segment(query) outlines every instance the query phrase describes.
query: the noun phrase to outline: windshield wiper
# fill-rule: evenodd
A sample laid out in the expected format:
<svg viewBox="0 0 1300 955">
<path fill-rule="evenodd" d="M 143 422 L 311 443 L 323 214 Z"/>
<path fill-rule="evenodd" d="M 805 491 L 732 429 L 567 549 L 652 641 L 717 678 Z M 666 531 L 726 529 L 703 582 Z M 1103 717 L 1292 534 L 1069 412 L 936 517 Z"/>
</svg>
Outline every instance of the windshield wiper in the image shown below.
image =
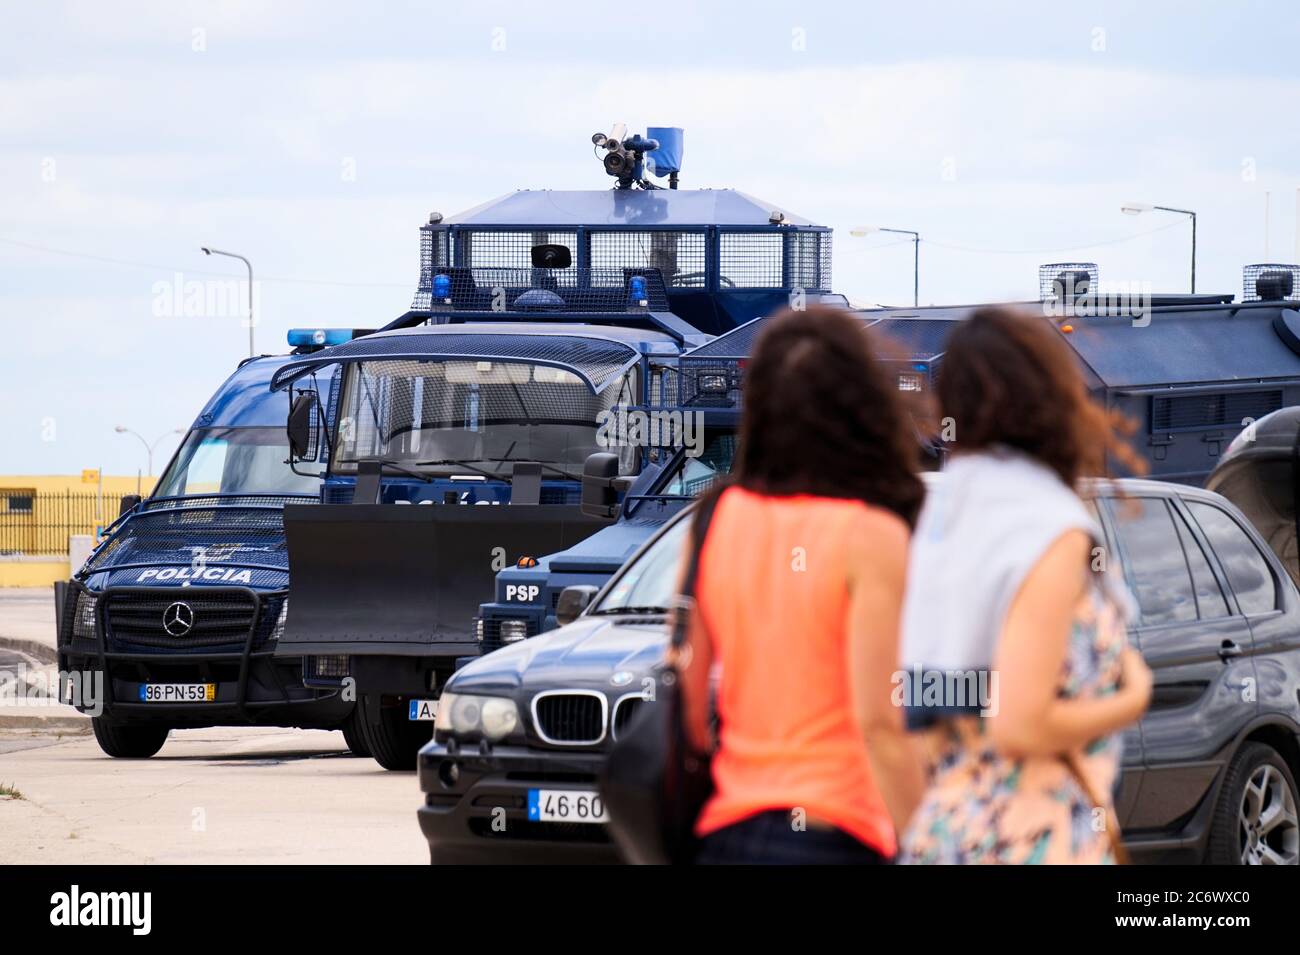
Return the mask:
<svg viewBox="0 0 1300 955">
<path fill-rule="evenodd" d="M 501 480 L 508 484 L 512 479 L 489 469 L 480 467 L 463 460 L 449 459 L 441 460 L 422 461 L 416 462 L 416 466 L 436 466 L 457 467 L 486 476 L 495 480 Z"/>
<path fill-rule="evenodd" d="M 669 608 L 654 606 L 622 606 L 620 607 L 604 607 L 589 611 L 590 615 L 630 615 L 661 616 L 670 613 Z"/>
<path fill-rule="evenodd" d="M 509 456 L 515 445 L 513 443 L 504 456 L 493 460 L 503 463 L 529 463 L 536 464 L 571 481 L 581 482 L 581 476 L 556 466 L 553 462 L 538 460 L 514 458 Z"/>
</svg>

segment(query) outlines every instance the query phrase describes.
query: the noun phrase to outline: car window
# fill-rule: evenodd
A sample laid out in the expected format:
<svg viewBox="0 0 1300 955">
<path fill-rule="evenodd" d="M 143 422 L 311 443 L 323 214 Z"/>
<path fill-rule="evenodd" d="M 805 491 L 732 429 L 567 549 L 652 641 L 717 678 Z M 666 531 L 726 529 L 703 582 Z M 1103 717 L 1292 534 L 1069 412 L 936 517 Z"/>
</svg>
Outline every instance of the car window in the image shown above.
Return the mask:
<svg viewBox="0 0 1300 955">
<path fill-rule="evenodd" d="M 1250 614 L 1270 612 L 1276 608 L 1276 589 L 1272 573 L 1267 562 L 1248 535 L 1233 517 L 1219 507 L 1201 502 L 1188 502 L 1189 509 L 1209 540 L 1223 567 L 1243 613 Z"/>
<path fill-rule="evenodd" d="M 1174 518 L 1192 577 L 1200 619 L 1215 619 L 1230 616 L 1230 610 L 1225 596 L 1212 570 L 1206 554 L 1182 516 L 1175 512 Z"/>
<path fill-rule="evenodd" d="M 1113 510 L 1118 535 L 1125 554 L 1127 567 L 1140 611 L 1141 623 L 1148 626 L 1197 620 L 1197 606 L 1191 578 L 1178 534 L 1165 501 L 1160 498 L 1128 498 L 1114 502 Z"/>
<path fill-rule="evenodd" d="M 627 608 L 649 609 L 653 608 L 670 609 L 675 598 L 679 565 L 691 520 L 688 516 L 679 520 L 660 536 L 657 541 L 626 568 L 602 601 L 592 609 L 591 613 L 615 613 Z"/>
</svg>

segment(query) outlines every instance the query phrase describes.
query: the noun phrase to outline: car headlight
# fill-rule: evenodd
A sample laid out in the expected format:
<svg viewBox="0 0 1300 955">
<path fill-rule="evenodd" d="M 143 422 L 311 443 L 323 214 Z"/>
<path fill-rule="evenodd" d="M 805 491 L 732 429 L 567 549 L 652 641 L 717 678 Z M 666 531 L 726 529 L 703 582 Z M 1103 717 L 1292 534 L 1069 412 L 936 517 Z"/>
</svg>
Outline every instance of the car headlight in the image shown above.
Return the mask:
<svg viewBox="0 0 1300 955">
<path fill-rule="evenodd" d="M 528 624 L 526 620 L 516 619 L 507 619 L 500 622 L 499 629 L 500 639 L 503 644 L 508 644 L 525 640 L 528 636 Z"/>
<path fill-rule="evenodd" d="M 98 597 L 85 591 L 79 591 L 74 616 L 72 636 L 76 639 L 83 640 L 95 640 L 95 615 Z"/>
<path fill-rule="evenodd" d="M 515 730 L 519 723 L 518 709 L 513 700 L 502 697 L 473 695 L 444 692 L 440 698 L 435 721 L 435 730 L 460 736 L 481 736 L 492 741 L 503 739 Z"/>
</svg>

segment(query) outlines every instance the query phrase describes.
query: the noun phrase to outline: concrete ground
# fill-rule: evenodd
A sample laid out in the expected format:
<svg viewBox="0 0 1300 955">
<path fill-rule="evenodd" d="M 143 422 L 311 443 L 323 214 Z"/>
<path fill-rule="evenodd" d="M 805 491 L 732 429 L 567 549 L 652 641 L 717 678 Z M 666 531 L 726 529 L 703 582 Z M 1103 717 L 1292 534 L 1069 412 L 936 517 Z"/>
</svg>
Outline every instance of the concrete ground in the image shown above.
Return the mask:
<svg viewBox="0 0 1300 955">
<path fill-rule="evenodd" d="M 0 730 L 0 864 L 426 864 L 429 856 L 415 817 L 422 798 L 413 773 L 384 772 L 373 760 L 348 755 L 340 732 L 264 728 L 175 730 L 159 754 L 147 760 L 115 760 L 102 755 L 92 736 L 59 736 L 50 731 Z"/>
<path fill-rule="evenodd" d="M 424 864 L 429 856 L 415 816 L 422 799 L 413 773 L 388 773 L 370 759 L 351 757 L 339 732 L 262 728 L 223 728 L 174 731 L 159 754 L 147 760 L 115 760 L 103 755 L 90 732 L 90 720 L 68 707 L 30 699 L 0 699 L 0 864 Z M 0 671 L 38 675 L 54 667 L 55 617 L 51 590 L 0 588 Z"/>
</svg>

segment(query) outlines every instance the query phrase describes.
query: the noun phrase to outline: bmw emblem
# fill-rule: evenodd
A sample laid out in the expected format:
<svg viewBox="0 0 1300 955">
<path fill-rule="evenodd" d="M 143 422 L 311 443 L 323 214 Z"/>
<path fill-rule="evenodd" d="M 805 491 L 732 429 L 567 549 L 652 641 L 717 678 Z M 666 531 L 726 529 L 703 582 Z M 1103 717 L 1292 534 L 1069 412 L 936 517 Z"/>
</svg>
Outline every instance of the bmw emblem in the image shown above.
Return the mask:
<svg viewBox="0 0 1300 955">
<path fill-rule="evenodd" d="M 611 678 L 611 684 L 616 687 L 620 687 L 625 686 L 631 683 L 633 679 L 633 675 L 631 671 L 623 670 L 613 674 Z"/>
<path fill-rule="evenodd" d="M 163 628 L 168 635 L 175 637 L 182 637 L 189 633 L 194 624 L 194 611 L 188 603 L 179 601 L 171 604 L 164 610 L 162 618 Z"/>
</svg>

